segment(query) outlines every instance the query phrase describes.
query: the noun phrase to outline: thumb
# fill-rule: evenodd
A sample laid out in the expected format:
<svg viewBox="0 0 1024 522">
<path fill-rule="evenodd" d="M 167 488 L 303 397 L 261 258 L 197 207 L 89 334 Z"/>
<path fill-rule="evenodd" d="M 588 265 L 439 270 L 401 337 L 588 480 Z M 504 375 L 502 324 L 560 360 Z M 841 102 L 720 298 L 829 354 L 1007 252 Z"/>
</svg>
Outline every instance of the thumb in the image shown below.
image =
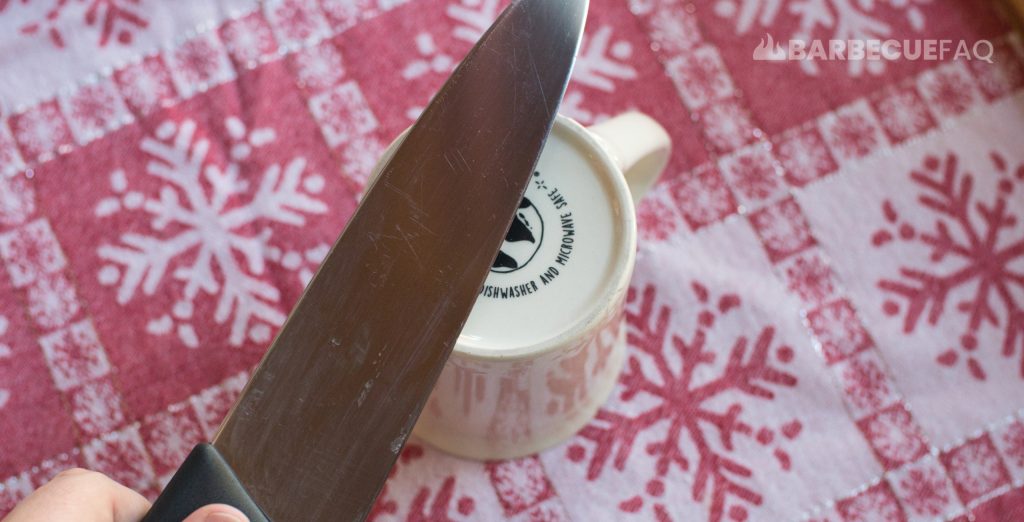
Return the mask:
<svg viewBox="0 0 1024 522">
<path fill-rule="evenodd" d="M 55 478 L 35 491 L 4 518 L 4 522 L 20 522 L 87 521 L 126 522 L 141 520 L 150 507 L 149 502 L 139 494 L 119 484 L 102 474 L 81 469 L 71 469 L 58 474 Z"/>
<path fill-rule="evenodd" d="M 224 504 L 212 504 L 203 507 L 194 512 L 186 518 L 183 522 L 249 522 L 249 520 L 242 512 L 235 508 Z"/>
</svg>

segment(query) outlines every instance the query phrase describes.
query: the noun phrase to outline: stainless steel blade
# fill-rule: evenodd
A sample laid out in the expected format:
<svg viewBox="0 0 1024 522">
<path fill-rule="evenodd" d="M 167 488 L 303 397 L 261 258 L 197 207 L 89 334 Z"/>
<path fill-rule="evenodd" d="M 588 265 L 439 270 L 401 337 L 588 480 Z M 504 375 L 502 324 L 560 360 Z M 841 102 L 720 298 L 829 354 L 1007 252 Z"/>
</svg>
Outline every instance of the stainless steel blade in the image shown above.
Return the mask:
<svg viewBox="0 0 1024 522">
<path fill-rule="evenodd" d="M 465 322 L 515 212 L 551 126 L 571 71 L 587 9 L 587 0 L 518 0 L 505 10 L 439 91 L 380 175 L 305 292 L 213 441 L 258 505 L 275 521 L 364 520 L 381 488 Z"/>
</svg>

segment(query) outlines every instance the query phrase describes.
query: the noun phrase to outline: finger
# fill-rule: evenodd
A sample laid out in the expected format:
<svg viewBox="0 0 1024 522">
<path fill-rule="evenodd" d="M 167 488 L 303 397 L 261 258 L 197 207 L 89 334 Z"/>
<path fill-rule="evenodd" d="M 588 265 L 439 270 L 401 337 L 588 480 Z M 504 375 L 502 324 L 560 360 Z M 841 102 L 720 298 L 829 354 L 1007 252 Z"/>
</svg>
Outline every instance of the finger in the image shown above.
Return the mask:
<svg viewBox="0 0 1024 522">
<path fill-rule="evenodd" d="M 183 522 L 249 522 L 249 519 L 241 512 L 235 508 L 224 504 L 211 504 L 199 509 L 186 518 Z"/>
<path fill-rule="evenodd" d="M 4 522 L 55 522 L 72 521 L 95 522 L 136 522 L 142 518 L 151 505 L 143 496 L 100 473 L 76 468 L 62 472 L 49 482 L 38 489 L 16 507 Z"/>
</svg>

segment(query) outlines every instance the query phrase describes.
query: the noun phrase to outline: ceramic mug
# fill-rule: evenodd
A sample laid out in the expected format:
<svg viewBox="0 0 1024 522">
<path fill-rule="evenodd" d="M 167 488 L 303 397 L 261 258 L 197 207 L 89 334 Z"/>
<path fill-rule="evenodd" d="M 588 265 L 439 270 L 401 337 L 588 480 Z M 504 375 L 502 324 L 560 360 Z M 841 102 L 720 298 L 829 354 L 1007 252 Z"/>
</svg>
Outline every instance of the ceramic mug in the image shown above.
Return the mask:
<svg viewBox="0 0 1024 522">
<path fill-rule="evenodd" d="M 426 442 L 452 454 L 477 459 L 500 459 L 532 454 L 561 442 L 587 423 L 610 393 L 626 356 L 623 307 L 635 260 L 636 228 L 635 205 L 664 169 L 670 152 L 670 140 L 664 129 L 648 116 L 630 111 L 587 129 L 565 116 L 558 116 L 513 223 L 465 327 L 413 431 Z M 405 134 L 390 145 L 370 178 L 374 179 Z"/>
</svg>

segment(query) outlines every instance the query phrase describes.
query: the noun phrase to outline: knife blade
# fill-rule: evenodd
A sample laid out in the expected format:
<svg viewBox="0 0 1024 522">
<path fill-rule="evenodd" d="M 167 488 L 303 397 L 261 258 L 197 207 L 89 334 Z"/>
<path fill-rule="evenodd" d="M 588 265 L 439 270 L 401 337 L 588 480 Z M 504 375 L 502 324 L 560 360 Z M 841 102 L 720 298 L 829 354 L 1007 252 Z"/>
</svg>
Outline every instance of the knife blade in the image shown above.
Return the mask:
<svg viewBox="0 0 1024 522">
<path fill-rule="evenodd" d="M 432 100 L 380 174 L 305 291 L 211 443 L 197 446 L 172 478 L 145 519 L 150 522 L 180 520 L 202 505 L 219 501 L 240 508 L 253 520 L 365 520 L 464 324 L 496 256 L 550 130 L 575 60 L 589 0 L 515 0 L 485 33 Z"/>
</svg>

